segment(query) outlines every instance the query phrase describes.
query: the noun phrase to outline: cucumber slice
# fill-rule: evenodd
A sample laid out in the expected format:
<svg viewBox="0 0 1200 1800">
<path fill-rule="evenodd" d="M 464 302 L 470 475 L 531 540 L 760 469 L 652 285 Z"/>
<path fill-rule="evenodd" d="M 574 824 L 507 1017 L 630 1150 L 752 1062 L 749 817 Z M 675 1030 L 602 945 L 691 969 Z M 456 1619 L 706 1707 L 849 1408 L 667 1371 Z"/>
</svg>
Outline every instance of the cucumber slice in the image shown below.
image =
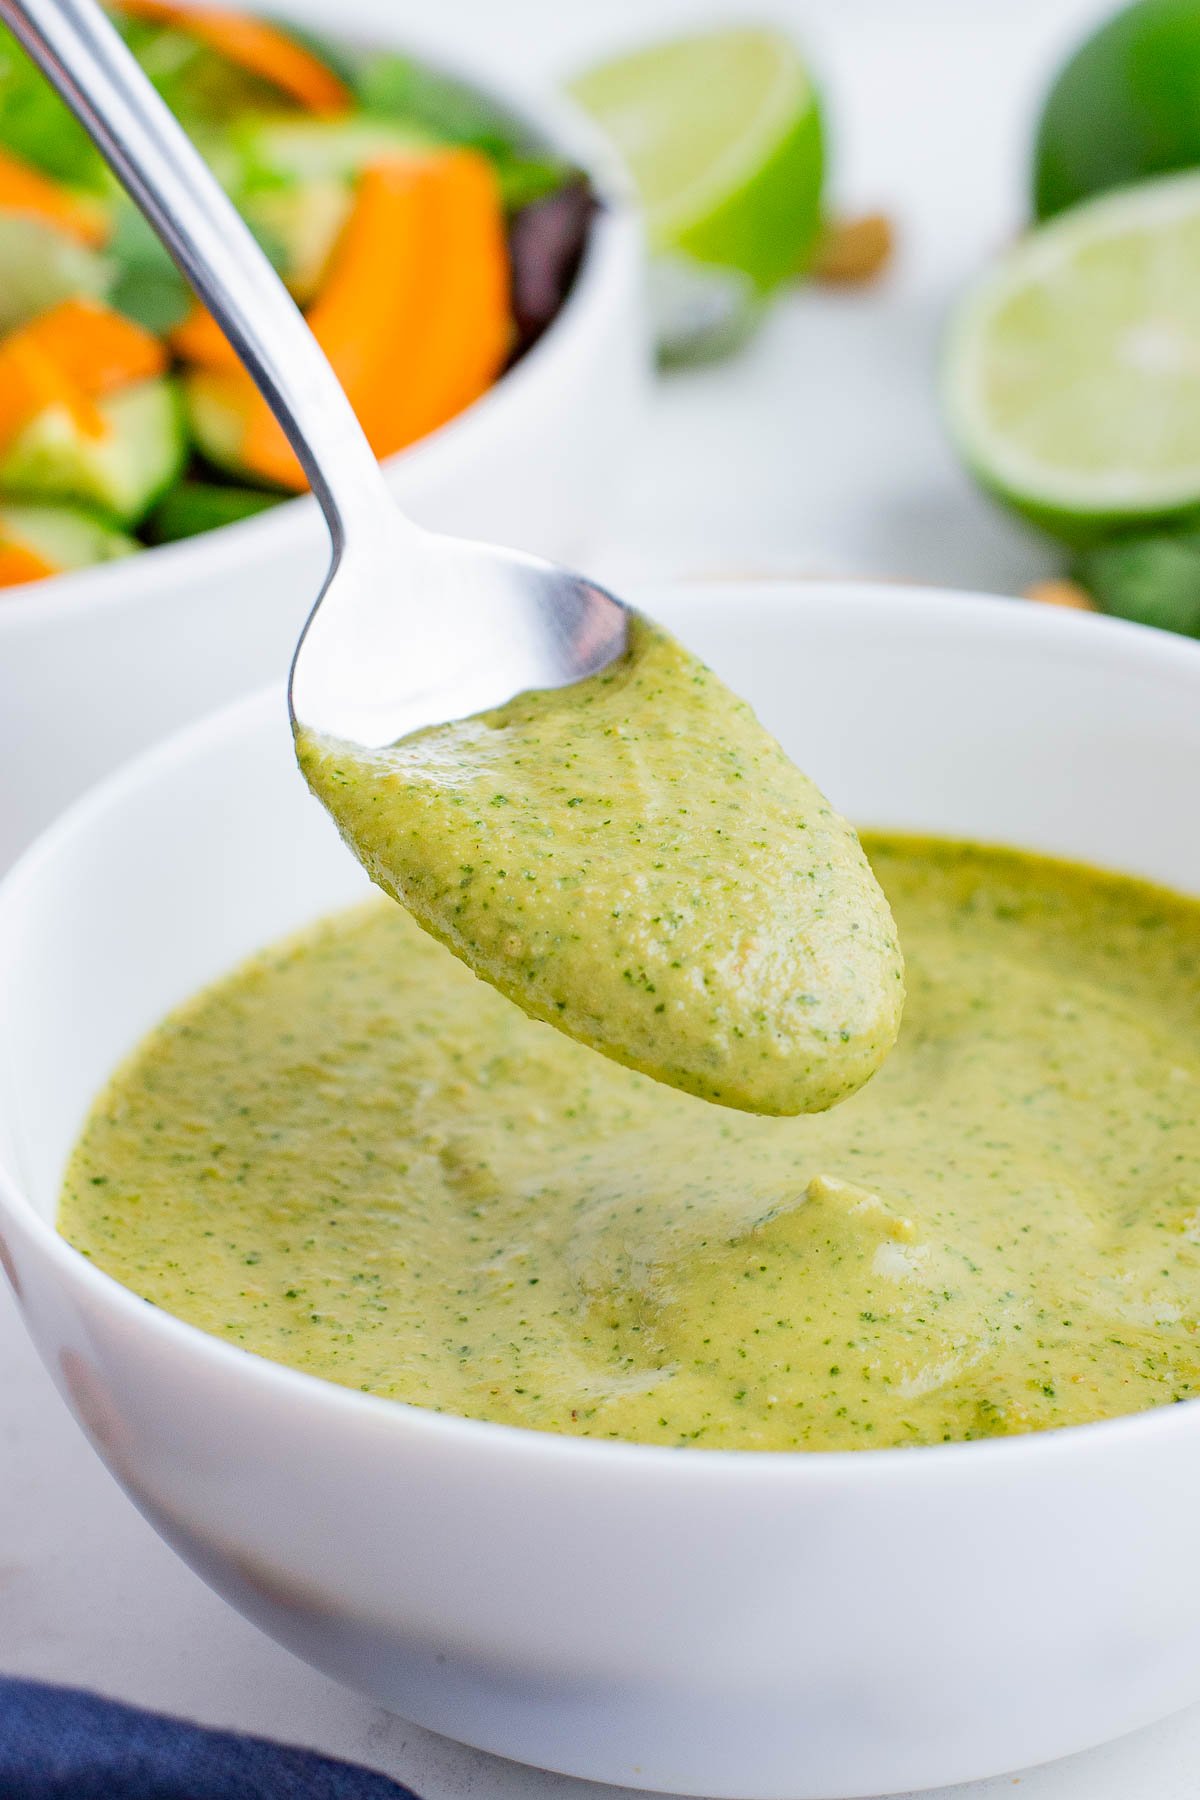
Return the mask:
<svg viewBox="0 0 1200 1800">
<path fill-rule="evenodd" d="M 281 497 L 260 490 L 184 480 L 169 490 L 148 518 L 144 534 L 155 543 L 178 541 L 251 517 L 278 504 Z"/>
<path fill-rule="evenodd" d="M 104 300 L 110 292 L 115 271 L 111 262 L 38 218 L 0 209 L 0 334 L 10 332 L 63 300 L 82 295 Z"/>
<path fill-rule="evenodd" d="M 72 571 L 135 554 L 142 548 L 134 539 L 114 529 L 103 520 L 79 507 L 11 503 L 0 504 L 0 542 L 10 542 L 32 551 L 57 571 Z"/>
<path fill-rule="evenodd" d="M 0 461 L 0 494 L 31 498 L 91 503 L 123 525 L 134 525 L 179 474 L 186 450 L 179 396 L 172 381 L 161 379 L 137 384 L 114 393 L 98 404 L 107 429 L 97 437 L 84 433 L 64 407 L 50 407 L 29 423 Z"/>
<path fill-rule="evenodd" d="M 263 189 L 247 195 L 242 202 L 246 218 L 260 240 L 268 239 L 276 251 L 275 262 L 297 301 L 304 305 L 316 295 L 336 244 L 353 205 L 350 183 L 332 176 L 289 185 Z"/>
<path fill-rule="evenodd" d="M 148 223 L 128 198 L 121 195 L 114 206 L 114 230 L 107 249 L 115 272 L 110 301 L 118 310 L 157 335 L 164 335 L 180 324 L 190 311 L 193 291 Z"/>
<path fill-rule="evenodd" d="M 221 373 L 201 369 L 186 372 L 182 379 L 183 400 L 187 425 L 191 438 L 203 456 L 216 468 L 240 476 L 249 474 L 241 460 L 241 448 L 245 426 L 243 418 L 229 403 Z"/>
<path fill-rule="evenodd" d="M 351 178 L 369 163 L 388 156 L 424 154 L 440 140 L 420 127 L 360 116 L 344 121 L 312 119 L 255 121 L 234 132 L 233 141 L 243 169 L 248 193 L 257 185 Z"/>
</svg>

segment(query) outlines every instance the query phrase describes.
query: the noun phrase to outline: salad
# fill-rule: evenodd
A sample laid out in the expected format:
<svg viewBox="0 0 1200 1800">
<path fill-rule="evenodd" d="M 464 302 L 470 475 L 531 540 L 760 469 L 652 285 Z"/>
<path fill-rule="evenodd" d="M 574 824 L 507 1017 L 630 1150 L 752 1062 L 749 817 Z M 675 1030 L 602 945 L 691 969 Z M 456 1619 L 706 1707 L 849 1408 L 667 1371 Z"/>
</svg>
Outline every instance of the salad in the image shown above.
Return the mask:
<svg viewBox="0 0 1200 1800">
<path fill-rule="evenodd" d="M 202 151 L 307 316 L 381 459 L 402 449 L 465 409 L 543 332 L 564 302 L 582 255 L 594 201 L 584 175 L 534 144 L 519 123 L 481 95 L 399 53 L 361 51 L 245 14 L 194 10 L 171 0 L 119 0 L 112 15 L 135 56 Z M 308 485 L 286 438 L 226 340 L 79 126 L 10 35 L 0 29 L 0 587 L 21 584 L 204 532 L 269 508 Z"/>
</svg>

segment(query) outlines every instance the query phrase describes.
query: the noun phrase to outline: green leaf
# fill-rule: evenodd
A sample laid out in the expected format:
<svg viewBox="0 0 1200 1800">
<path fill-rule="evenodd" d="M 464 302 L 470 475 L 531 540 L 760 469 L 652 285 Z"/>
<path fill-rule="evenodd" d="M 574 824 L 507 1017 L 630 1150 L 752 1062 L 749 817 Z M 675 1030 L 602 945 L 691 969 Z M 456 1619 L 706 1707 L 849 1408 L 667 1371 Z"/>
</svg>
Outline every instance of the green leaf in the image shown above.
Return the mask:
<svg viewBox="0 0 1200 1800">
<path fill-rule="evenodd" d="M 109 298 L 112 306 L 159 336 L 166 334 L 182 322 L 191 308 L 193 293 L 187 281 L 143 215 L 124 195 L 116 206 L 114 231 L 107 251 L 108 264 L 116 271 Z M 250 222 L 254 234 L 276 268 L 284 269 L 287 259 L 286 248 L 279 236 L 261 221 Z"/>
<path fill-rule="evenodd" d="M 507 212 L 515 212 L 556 192 L 578 176 L 579 170 L 559 159 L 551 157 L 523 157 L 504 154 L 495 158 L 503 201 Z"/>
<path fill-rule="evenodd" d="M 123 198 L 117 208 L 115 226 L 108 253 L 117 273 L 110 297 L 112 306 L 160 336 L 180 324 L 191 308 L 192 290 L 151 227 L 132 202 Z"/>
<path fill-rule="evenodd" d="M 444 141 L 469 146 L 493 156 L 518 156 L 529 148 L 525 131 L 512 116 L 462 83 L 430 69 L 405 56 L 391 53 L 374 55 L 364 64 L 357 83 L 358 100 L 366 111 L 419 125 Z"/>
<path fill-rule="evenodd" d="M 255 515 L 280 503 L 282 496 L 247 488 L 184 479 L 168 491 L 145 523 L 143 533 L 151 542 L 162 543 L 182 540 Z"/>
<path fill-rule="evenodd" d="M 1117 538 L 1098 545 L 1079 556 L 1075 574 L 1106 613 L 1187 636 L 1200 637 L 1200 530 L 1171 533 L 1162 532 Z"/>
<path fill-rule="evenodd" d="M 90 139 L 7 29 L 0 26 L 0 144 L 54 177 L 89 189 L 103 191 L 108 181 L 105 166 Z"/>
<path fill-rule="evenodd" d="M 302 27 L 292 20 L 288 20 L 285 35 L 313 55 L 336 75 L 353 91 L 361 78 L 365 60 L 364 52 Z M 276 18 L 273 22 L 277 30 L 285 29 Z"/>
</svg>

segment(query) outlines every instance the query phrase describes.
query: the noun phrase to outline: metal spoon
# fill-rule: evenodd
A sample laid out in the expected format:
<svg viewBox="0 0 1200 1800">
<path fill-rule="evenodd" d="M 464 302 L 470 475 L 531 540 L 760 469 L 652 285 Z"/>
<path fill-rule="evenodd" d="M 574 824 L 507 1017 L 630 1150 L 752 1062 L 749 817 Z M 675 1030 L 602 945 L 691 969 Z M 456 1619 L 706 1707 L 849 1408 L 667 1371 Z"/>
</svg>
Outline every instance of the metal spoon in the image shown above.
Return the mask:
<svg viewBox="0 0 1200 1800">
<path fill-rule="evenodd" d="M 304 629 L 292 664 L 289 695 L 293 724 L 375 749 L 419 727 L 458 719 L 504 703 L 525 690 L 566 686 L 601 670 L 625 650 L 628 614 L 622 603 L 582 577 L 532 557 L 424 532 L 401 514 L 338 380 L 291 297 L 240 217 L 95 0 L 0 0 L 0 14 L 75 113 L 226 334 L 285 431 L 308 476 L 328 523 L 333 551 L 327 580 Z"/>
</svg>

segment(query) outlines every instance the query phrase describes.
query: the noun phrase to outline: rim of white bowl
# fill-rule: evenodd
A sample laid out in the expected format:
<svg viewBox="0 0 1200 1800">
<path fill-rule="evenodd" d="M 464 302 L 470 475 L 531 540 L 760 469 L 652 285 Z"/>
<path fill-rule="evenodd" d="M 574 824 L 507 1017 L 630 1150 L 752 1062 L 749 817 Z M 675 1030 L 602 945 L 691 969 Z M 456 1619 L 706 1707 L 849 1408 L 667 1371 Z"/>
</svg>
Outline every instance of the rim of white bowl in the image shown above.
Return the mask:
<svg viewBox="0 0 1200 1800">
<path fill-rule="evenodd" d="M 628 258 L 639 251 L 642 227 L 630 180 L 620 157 L 581 109 L 565 96 L 495 75 L 416 28 L 395 34 L 364 20 L 340 35 L 370 46 L 406 52 L 476 89 L 529 128 L 531 134 L 585 171 L 601 204 L 591 220 L 580 268 L 560 311 L 530 349 L 478 399 L 451 420 L 384 462 L 383 469 L 425 479 L 447 460 L 470 455 L 470 440 L 497 410 L 518 405 L 531 384 L 554 386 L 560 365 L 610 308 L 613 288 L 623 283 Z M 306 493 L 284 500 L 267 512 L 188 539 L 152 547 L 135 556 L 52 577 L 0 596 L 0 633 L 57 622 L 79 610 L 90 613 L 130 602 L 161 586 L 166 606 L 181 566 L 219 582 L 224 571 L 253 553 L 265 562 L 286 540 L 308 531 L 318 545 L 327 535 L 315 498 Z M 322 5 L 300 0 L 292 6 L 263 8 L 336 38 Z"/>
<path fill-rule="evenodd" d="M 258 1385 L 283 1403 L 360 1418 L 375 1427 L 477 1454 L 581 1463 L 597 1475 L 682 1477 L 685 1481 L 781 1481 L 803 1485 L 878 1479 L 944 1479 L 949 1469 L 963 1475 L 981 1461 L 1054 1460 L 1085 1445 L 1101 1446 L 1191 1429 L 1200 1412 L 1200 1397 L 1107 1419 L 996 1438 L 860 1450 L 755 1450 L 694 1446 L 681 1447 L 572 1436 L 448 1413 L 359 1391 L 296 1369 L 214 1336 L 152 1304 L 111 1277 L 73 1247 L 35 1207 L 12 1172 L 0 1161 L 0 1221 L 7 1215 L 71 1284 L 135 1328 L 233 1379 Z M 1005 597 L 959 590 L 827 578 L 822 580 L 700 581 L 648 584 L 645 595 L 686 594 L 694 608 L 728 605 L 733 595 L 794 607 L 824 594 L 840 608 L 860 608 L 865 629 L 882 631 L 903 608 L 921 614 L 923 624 L 977 631 L 983 637 L 1017 632 L 1040 638 L 1040 656 L 1060 656 L 1075 669 L 1088 660 L 1112 664 L 1112 645 L 1151 671 L 1186 670 L 1200 688 L 1200 642 L 1113 618 L 1024 604 Z M 11 895 L 33 880 L 62 844 L 146 784 L 241 732 L 270 706 L 282 707 L 281 690 L 273 685 L 232 702 L 139 754 L 75 801 L 32 843 L 0 881 L 0 925 Z"/>
</svg>

